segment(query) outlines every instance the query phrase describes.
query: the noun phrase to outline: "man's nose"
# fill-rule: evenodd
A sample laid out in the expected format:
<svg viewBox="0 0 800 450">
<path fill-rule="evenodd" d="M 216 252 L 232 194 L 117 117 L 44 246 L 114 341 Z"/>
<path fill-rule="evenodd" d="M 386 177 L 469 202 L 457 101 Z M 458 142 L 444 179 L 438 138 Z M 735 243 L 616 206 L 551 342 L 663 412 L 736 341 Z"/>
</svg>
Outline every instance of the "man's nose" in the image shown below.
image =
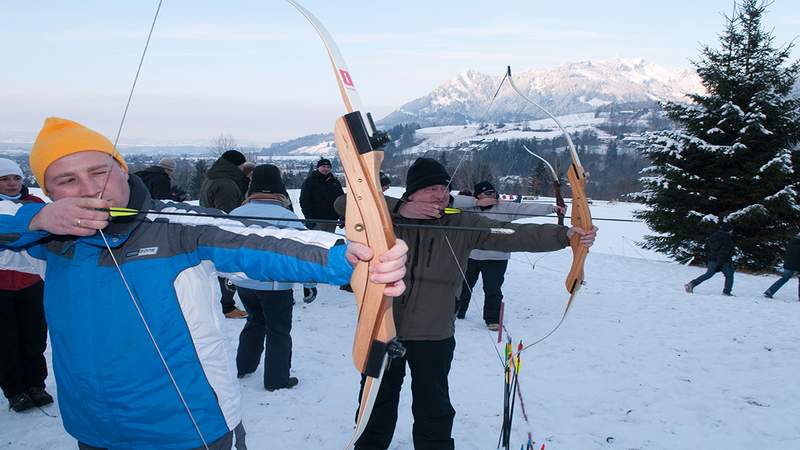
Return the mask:
<svg viewBox="0 0 800 450">
<path fill-rule="evenodd" d="M 80 181 L 80 196 L 85 197 L 97 197 L 101 192 L 103 187 L 95 177 L 86 177 Z"/>
</svg>

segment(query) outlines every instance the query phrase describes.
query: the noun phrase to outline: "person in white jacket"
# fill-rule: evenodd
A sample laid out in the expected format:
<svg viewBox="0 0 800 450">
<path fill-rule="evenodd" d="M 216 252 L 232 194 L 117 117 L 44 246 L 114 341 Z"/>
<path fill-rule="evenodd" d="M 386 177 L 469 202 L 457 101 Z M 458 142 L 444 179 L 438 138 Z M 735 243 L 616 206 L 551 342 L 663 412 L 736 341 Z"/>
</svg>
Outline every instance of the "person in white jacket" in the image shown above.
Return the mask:
<svg viewBox="0 0 800 450">
<path fill-rule="evenodd" d="M 484 299 L 483 318 L 489 330 L 496 332 L 499 328 L 501 302 L 503 298 L 502 287 L 510 253 L 498 251 L 475 249 L 470 254 L 467 267 L 464 274 L 465 280 L 459 297 L 456 302 L 456 317 L 460 319 L 464 318 L 468 309 L 473 289 L 480 275 L 483 280 Z M 455 197 L 453 206 L 458 209 L 484 212 L 486 217 L 498 221 L 513 221 L 529 215 L 545 215 L 559 211 L 559 206 L 540 203 L 521 203 L 500 201 L 497 191 L 489 181 L 481 181 L 474 186 L 473 196 L 459 195 Z"/>
</svg>

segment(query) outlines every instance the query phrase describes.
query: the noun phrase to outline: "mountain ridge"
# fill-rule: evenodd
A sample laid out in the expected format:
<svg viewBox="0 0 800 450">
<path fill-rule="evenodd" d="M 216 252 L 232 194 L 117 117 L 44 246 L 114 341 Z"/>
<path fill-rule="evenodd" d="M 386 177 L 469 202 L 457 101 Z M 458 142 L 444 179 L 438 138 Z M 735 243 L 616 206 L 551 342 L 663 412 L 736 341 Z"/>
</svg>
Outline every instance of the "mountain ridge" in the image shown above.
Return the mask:
<svg viewBox="0 0 800 450">
<path fill-rule="evenodd" d="M 688 101 L 686 94 L 704 92 L 699 76 L 693 69 L 676 69 L 647 62 L 642 59 L 629 59 L 616 58 L 607 60 L 568 62 L 553 68 L 533 69 L 517 73 L 512 72 L 515 83 L 524 93 L 556 115 L 589 112 L 599 107 L 615 103 L 672 101 Z M 488 75 L 469 68 L 438 86 L 428 94 L 406 103 L 380 121 L 385 127 L 402 123 L 415 122 L 423 126 L 458 125 L 479 121 L 515 121 L 542 118 L 542 113 L 531 107 L 508 86 L 503 86 L 493 103 L 492 98 L 504 75 Z"/>
</svg>

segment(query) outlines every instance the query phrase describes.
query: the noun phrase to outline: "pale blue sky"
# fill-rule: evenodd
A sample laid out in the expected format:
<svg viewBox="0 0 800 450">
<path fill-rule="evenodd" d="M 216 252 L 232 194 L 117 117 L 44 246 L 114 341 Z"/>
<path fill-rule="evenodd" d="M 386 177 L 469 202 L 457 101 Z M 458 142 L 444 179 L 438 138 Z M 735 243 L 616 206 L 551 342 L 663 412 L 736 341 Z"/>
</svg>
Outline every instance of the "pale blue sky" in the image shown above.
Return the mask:
<svg viewBox="0 0 800 450">
<path fill-rule="evenodd" d="M 414 0 L 387 2 L 378 0 L 336 1 L 307 0 L 302 3 L 320 19 L 334 36 L 351 70 L 366 107 L 380 117 L 404 103 L 424 94 L 467 68 L 500 75 L 509 63 L 517 72 L 574 61 L 617 57 L 638 58 L 672 67 L 688 67 L 703 42 L 716 45 L 716 36 L 723 26 L 722 12 L 729 13 L 733 4 L 730 0 L 588 1 L 486 1 Z M 316 32 L 283 0 L 165 0 L 121 141 L 207 141 L 221 133 L 231 134 L 241 141 L 261 144 L 330 129 L 341 108 L 335 82 Z M 80 121 L 110 135 L 115 132 L 157 1 L 76 1 L 0 0 L 0 140 L 15 132 L 36 133 L 46 115 L 59 115 Z M 777 44 L 793 40 L 800 29 L 800 1 L 775 0 L 766 19 L 775 31 Z"/>
</svg>

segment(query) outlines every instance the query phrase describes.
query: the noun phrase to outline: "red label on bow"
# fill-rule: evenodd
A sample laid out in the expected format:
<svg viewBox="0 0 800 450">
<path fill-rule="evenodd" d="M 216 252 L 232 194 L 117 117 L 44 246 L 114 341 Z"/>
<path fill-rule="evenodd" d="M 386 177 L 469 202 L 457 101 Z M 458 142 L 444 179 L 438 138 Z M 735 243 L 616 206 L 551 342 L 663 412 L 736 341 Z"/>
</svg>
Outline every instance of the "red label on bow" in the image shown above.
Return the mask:
<svg viewBox="0 0 800 450">
<path fill-rule="evenodd" d="M 349 73 L 345 70 L 344 69 L 340 69 L 339 71 L 343 82 L 346 86 L 353 87 L 354 87 L 354 85 Z"/>
</svg>

